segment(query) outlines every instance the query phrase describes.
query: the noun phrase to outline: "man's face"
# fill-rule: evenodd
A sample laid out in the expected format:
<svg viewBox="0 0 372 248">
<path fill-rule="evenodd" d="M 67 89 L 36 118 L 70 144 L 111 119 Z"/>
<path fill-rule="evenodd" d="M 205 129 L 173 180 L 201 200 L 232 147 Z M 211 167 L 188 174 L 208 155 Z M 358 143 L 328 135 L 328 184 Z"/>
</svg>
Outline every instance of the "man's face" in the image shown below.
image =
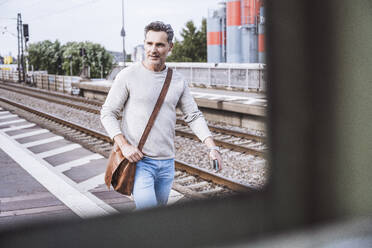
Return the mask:
<svg viewBox="0 0 372 248">
<path fill-rule="evenodd" d="M 147 32 L 146 37 L 144 42 L 144 46 L 146 58 L 146 63 L 150 66 L 161 66 L 165 64 L 166 59 L 167 55 L 171 50 L 173 46 L 173 43 L 169 44 L 167 40 L 167 36 L 166 32 L 160 31 L 153 31 L 151 30 Z"/>
</svg>

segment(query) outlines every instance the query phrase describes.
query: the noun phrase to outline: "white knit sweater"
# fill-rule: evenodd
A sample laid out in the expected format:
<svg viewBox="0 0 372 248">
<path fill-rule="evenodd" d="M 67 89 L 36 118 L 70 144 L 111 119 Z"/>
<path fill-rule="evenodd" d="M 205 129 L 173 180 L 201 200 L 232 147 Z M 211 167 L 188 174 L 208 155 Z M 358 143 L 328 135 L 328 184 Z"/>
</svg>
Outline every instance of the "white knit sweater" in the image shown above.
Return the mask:
<svg viewBox="0 0 372 248">
<path fill-rule="evenodd" d="M 137 146 L 160 93 L 163 84 L 167 73 L 168 67 L 160 72 L 150 71 L 140 62 L 124 69 L 117 75 L 104 104 L 101 110 L 101 121 L 111 139 L 118 134 L 122 133 L 130 144 Z M 142 151 L 144 155 L 154 159 L 165 159 L 174 158 L 175 154 L 174 142 L 176 118 L 176 107 L 180 108 L 184 114 L 184 119 L 202 142 L 211 135 L 204 118 L 193 98 L 185 81 L 180 74 L 174 71 L 168 92 Z M 121 126 L 117 118 L 122 108 L 123 110 L 123 115 Z"/>
</svg>

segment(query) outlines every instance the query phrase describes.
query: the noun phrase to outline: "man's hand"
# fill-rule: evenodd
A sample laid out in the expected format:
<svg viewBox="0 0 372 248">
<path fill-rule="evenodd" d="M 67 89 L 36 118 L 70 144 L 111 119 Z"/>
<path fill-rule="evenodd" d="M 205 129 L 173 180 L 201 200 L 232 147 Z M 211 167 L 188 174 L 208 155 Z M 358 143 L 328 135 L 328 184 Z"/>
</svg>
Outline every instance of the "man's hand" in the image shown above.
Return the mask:
<svg viewBox="0 0 372 248">
<path fill-rule="evenodd" d="M 221 171 L 223 167 L 222 159 L 220 153 L 216 150 L 211 150 L 209 153 L 209 157 L 211 161 L 216 160 L 218 161 L 218 164 L 219 166 L 217 171 Z"/>
<path fill-rule="evenodd" d="M 124 144 L 124 145 L 119 146 L 124 157 L 126 157 L 129 161 L 130 162 L 136 162 L 140 161 L 143 157 L 143 155 L 140 150 L 136 147 L 132 145 L 128 144 Z"/>
<path fill-rule="evenodd" d="M 136 147 L 132 145 L 127 142 L 122 134 L 119 134 L 114 137 L 114 140 L 117 145 L 120 149 L 123 155 L 123 156 L 127 158 L 129 162 L 137 162 L 143 158 L 143 155 L 141 151 Z"/>
<path fill-rule="evenodd" d="M 211 161 L 216 160 L 218 161 L 219 167 L 217 171 L 221 171 L 223 167 L 222 159 L 220 154 L 219 151 L 215 150 L 216 149 L 211 149 L 209 153 L 209 157 Z M 216 146 L 214 142 L 212 137 L 208 137 L 204 140 L 204 144 L 209 148 L 217 147 Z"/>
</svg>

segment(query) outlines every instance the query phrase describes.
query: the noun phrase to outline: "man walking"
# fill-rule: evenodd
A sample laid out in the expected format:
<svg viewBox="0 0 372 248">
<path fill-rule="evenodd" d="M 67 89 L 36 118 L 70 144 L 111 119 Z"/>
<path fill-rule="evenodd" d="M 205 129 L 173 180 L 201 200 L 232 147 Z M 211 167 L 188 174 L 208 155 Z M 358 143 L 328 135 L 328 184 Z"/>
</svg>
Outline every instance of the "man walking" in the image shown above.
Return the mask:
<svg viewBox="0 0 372 248">
<path fill-rule="evenodd" d="M 131 162 L 137 162 L 133 192 L 136 208 L 140 209 L 167 204 L 168 199 L 174 177 L 174 163 L 175 151 L 174 142 L 176 118 L 176 107 L 180 108 L 184 114 L 184 119 L 197 136 L 210 150 L 209 155 L 211 160 L 217 159 L 222 169 L 222 160 L 218 149 L 213 140 L 204 118 L 193 98 L 186 82 L 179 73 L 174 72 L 166 97 L 144 146 L 142 152 L 137 148 L 139 141 L 154 107 L 164 82 L 168 68 L 165 64 L 166 58 L 173 46 L 172 41 L 174 34 L 171 26 L 158 21 L 151 23 L 145 27 L 145 39 L 144 43 L 145 53 L 145 60 L 124 69 L 117 75 L 104 104 L 101 111 L 101 122 L 109 135 L 121 149 L 123 155 Z M 117 119 L 122 108 L 123 110 L 121 127 Z"/>
</svg>

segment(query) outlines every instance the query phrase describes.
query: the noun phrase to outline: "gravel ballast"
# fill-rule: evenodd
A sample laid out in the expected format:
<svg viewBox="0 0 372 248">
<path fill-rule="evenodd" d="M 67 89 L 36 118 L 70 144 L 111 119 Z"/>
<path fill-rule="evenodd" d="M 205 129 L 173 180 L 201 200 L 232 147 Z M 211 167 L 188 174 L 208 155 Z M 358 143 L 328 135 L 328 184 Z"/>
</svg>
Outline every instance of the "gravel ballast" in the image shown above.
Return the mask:
<svg viewBox="0 0 372 248">
<path fill-rule="evenodd" d="M 268 176 L 268 165 L 266 160 L 261 158 L 225 149 L 222 149 L 221 154 L 224 162 L 223 166 L 223 170 L 217 173 L 222 176 L 236 180 L 241 183 L 249 185 L 255 188 L 261 188 L 266 184 Z M 32 97 L 25 96 L 18 93 L 11 92 L 6 90 L 0 89 L 1 96 L 8 99 L 51 114 L 69 121 L 74 122 L 94 130 L 106 133 L 100 121 L 99 115 L 90 113 Z M 176 159 L 202 168 L 214 172 L 210 163 L 208 156 L 208 151 L 205 145 L 201 143 L 187 138 L 176 136 L 175 140 L 176 154 Z M 224 128 L 237 130 L 258 135 L 265 135 L 258 131 L 236 127 L 229 126 L 221 123 L 209 122 L 210 124 Z"/>
</svg>

